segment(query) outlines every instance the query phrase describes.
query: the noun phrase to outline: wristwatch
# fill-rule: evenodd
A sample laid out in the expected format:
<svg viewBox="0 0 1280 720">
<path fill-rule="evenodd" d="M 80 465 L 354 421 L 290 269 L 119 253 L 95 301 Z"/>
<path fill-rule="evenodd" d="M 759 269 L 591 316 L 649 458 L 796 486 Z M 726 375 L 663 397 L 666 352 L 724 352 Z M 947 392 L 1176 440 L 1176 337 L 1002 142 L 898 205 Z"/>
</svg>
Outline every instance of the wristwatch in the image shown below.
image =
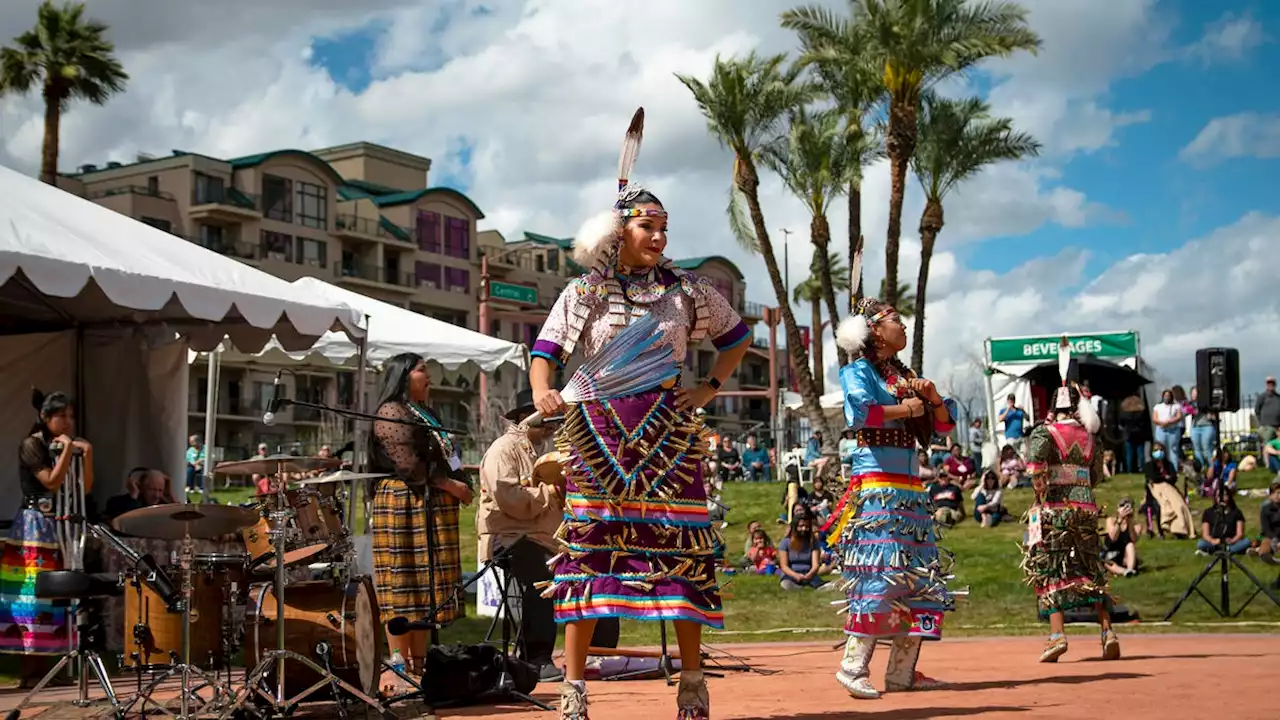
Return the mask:
<svg viewBox="0 0 1280 720">
<path fill-rule="evenodd" d="M 710 386 L 713 390 L 717 391 L 721 390 L 722 386 L 722 382 L 713 376 L 709 376 L 705 381 L 706 384 Z"/>
</svg>

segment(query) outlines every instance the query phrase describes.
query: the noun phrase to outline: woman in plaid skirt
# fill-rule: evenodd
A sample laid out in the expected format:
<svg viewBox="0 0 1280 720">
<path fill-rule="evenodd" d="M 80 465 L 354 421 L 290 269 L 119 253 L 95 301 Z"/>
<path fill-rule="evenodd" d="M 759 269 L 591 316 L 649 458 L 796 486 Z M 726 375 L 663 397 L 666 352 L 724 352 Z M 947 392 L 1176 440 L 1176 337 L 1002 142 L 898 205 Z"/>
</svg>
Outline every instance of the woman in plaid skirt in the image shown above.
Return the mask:
<svg viewBox="0 0 1280 720">
<path fill-rule="evenodd" d="M 459 549 L 459 505 L 471 503 L 472 491 L 469 477 L 461 468 L 458 452 L 434 413 L 427 406 L 431 380 L 422 356 L 406 353 L 395 356 L 384 365 L 377 415 L 370 441 L 370 460 L 373 471 L 389 474 L 375 485 L 371 523 L 376 584 L 383 621 L 396 617 L 449 623 L 463 615 L 464 607 L 455 591 L 462 579 Z M 419 631 L 387 638 L 390 653 L 399 650 L 411 675 L 424 671 L 427 643 L 427 632 Z M 429 496 L 434 510 L 434 595 L 431 586 L 432 571 L 428 561 L 427 519 L 423 504 Z M 383 677 L 384 691 L 399 691 L 402 681 L 389 670 Z M 434 603 L 441 606 L 434 618 L 427 617 Z"/>
</svg>

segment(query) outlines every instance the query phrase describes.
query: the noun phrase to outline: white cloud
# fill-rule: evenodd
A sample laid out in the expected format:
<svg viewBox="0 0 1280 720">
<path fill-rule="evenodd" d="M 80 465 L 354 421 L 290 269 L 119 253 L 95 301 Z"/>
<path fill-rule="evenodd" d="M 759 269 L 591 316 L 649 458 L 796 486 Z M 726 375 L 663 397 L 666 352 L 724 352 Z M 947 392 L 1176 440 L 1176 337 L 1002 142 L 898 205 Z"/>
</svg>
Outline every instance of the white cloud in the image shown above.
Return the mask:
<svg viewBox="0 0 1280 720">
<path fill-rule="evenodd" d="M 108 23 L 132 78 L 129 91 L 102 108 L 74 105 L 64 119 L 62 167 L 180 149 L 227 157 L 284 147 L 316 147 L 364 139 L 431 156 L 434 176 L 458 175 L 494 226 L 509 236 L 523 230 L 566 236 L 610 199 L 619 137 L 635 105 L 645 105 L 650 123 L 636 176 L 663 197 L 673 215 L 673 255 L 728 255 L 747 273 L 751 300 L 771 301 L 762 259 L 735 246 L 723 214 L 733 160 L 707 133 L 704 120 L 673 72 L 706 76 L 716 54 L 788 51 L 795 39 L 777 25 L 777 4 L 654 0 L 644 4 L 644 25 L 637 25 L 635 5 L 579 0 L 492 1 L 460 0 L 286 0 L 171 3 L 158 0 L 93 0 L 89 14 Z M 1070 294 L 1083 283 L 1084 254 L 1070 250 L 1003 275 L 966 270 L 954 248 L 998 236 L 1023 236 L 1049 223 L 1071 228 L 1124 220 L 1105 201 L 1062 183 L 1060 167 L 1070 156 L 1114 145 L 1118 129 L 1150 120 L 1146 110 L 1109 108 L 1106 94 L 1114 79 L 1138 74 L 1169 57 L 1167 27 L 1151 0 L 1039 0 L 1027 3 L 1046 47 L 1038 57 L 1023 55 L 991 63 L 993 105 L 1047 145 L 1044 161 L 995 166 L 959 189 L 946 205 L 947 222 L 932 264 L 929 349 L 931 371 L 977 347 L 983 337 L 1031 329 L 1071 307 L 1083 325 L 1111 310 L 1111 301 L 1072 301 Z M 373 83 L 355 94 L 309 63 L 312 40 L 387 27 L 373 48 Z M 0 161 L 30 172 L 37 166 L 42 130 L 38 99 L 0 99 Z M 767 175 L 760 195 L 774 243 L 781 251 L 781 227 L 796 230 L 789 247 L 792 283 L 802 280 L 808 268 L 807 213 Z M 863 204 L 867 284 L 879 286 L 889 190 L 887 167 L 868 168 Z M 915 278 L 918 259 L 916 228 L 922 205 L 917 186 L 910 182 L 905 209 L 901 278 Z M 0 38 L 12 37 L 30 26 L 37 0 L 0 2 Z M 1193 332 L 1217 320 L 1193 315 L 1186 322 L 1156 324 L 1151 333 Z M 836 248 L 845 248 L 845 203 L 839 201 L 830 216 Z M 454 151 L 464 144 L 472 148 L 471 165 L 463 170 Z M 845 13 L 846 0 L 825 0 L 824 5 Z M 1133 316 L 1159 316 L 1159 304 Z M 1103 298 L 1095 283 L 1087 297 Z"/>
<path fill-rule="evenodd" d="M 1266 158 L 1280 158 L 1280 113 L 1263 114 L 1254 112 L 1246 112 L 1212 119 L 1179 154 L 1181 160 L 1200 167 L 1210 166 L 1230 159 L 1245 157 Z"/>
<path fill-rule="evenodd" d="M 1260 46 L 1267 40 L 1262 25 L 1249 14 L 1237 15 L 1233 13 L 1227 13 L 1206 27 L 1204 34 L 1199 40 L 1185 49 L 1186 56 L 1206 66 L 1219 62 L 1239 62 L 1252 50 Z"/>
</svg>

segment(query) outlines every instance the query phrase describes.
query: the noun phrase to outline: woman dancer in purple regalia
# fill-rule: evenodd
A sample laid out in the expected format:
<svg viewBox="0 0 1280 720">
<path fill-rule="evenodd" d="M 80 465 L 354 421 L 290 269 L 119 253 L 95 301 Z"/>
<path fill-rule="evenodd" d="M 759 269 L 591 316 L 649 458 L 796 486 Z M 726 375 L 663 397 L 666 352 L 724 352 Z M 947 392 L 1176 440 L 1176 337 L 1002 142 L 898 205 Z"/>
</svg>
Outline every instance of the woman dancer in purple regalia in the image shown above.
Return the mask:
<svg viewBox="0 0 1280 720">
<path fill-rule="evenodd" d="M 673 265 L 663 254 L 667 244 L 668 215 L 656 196 L 627 181 L 639 148 L 644 112 L 638 110 L 627 133 L 619 169 L 619 192 L 613 210 L 585 224 L 575 240 L 574 259 L 589 271 L 571 282 L 558 299 L 533 349 L 530 382 L 538 410 L 545 416 L 566 414 L 556 441 L 565 458 L 566 512 L 559 534 L 564 551 L 551 561 L 555 579 L 545 590 L 554 602 L 557 621 L 566 625 L 566 669 L 561 694 L 561 718 L 587 720 L 587 703 L 583 672 L 595 620 L 612 617 L 672 621 L 681 653 L 682 669 L 677 698 L 679 720 L 701 720 L 709 717 L 708 697 L 699 662 L 702 625 L 723 628 L 723 615 L 714 566 L 724 546 L 709 522 L 701 469 L 705 452 L 702 420 L 694 412 L 708 403 L 740 362 L 748 346 L 749 330 L 727 301 L 710 283 Z M 681 388 L 678 380 L 626 398 L 568 406 L 552 386 L 553 374 L 576 354 L 589 359 L 621 328 L 649 313 L 658 317 L 662 341 L 672 347 L 675 361 L 682 366 L 687 352 L 709 338 L 720 352 L 708 377 L 699 379 L 693 389 Z"/>
</svg>

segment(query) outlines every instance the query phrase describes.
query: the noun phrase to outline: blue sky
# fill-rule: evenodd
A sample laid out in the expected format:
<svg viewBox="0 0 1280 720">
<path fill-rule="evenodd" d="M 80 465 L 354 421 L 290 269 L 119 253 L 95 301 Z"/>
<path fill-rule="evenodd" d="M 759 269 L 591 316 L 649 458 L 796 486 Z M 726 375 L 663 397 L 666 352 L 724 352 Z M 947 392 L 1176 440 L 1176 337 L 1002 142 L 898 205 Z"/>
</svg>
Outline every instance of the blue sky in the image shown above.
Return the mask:
<svg viewBox="0 0 1280 720">
<path fill-rule="evenodd" d="M 1029 236 L 992 238 L 964 251 L 970 267 L 1004 273 L 1026 261 L 1070 247 L 1085 248 L 1092 255 L 1084 273 L 1091 277 L 1130 253 L 1162 253 L 1227 224 L 1251 210 L 1280 211 L 1280 173 L 1274 160 L 1243 157 L 1206 167 L 1195 167 L 1179 159 L 1179 153 L 1213 117 L 1249 111 L 1268 113 L 1280 109 L 1280 38 L 1280 2 L 1226 3 L 1180 0 L 1163 4 L 1176 20 L 1171 40 L 1178 48 L 1192 45 L 1223 13 L 1228 4 L 1236 14 L 1249 14 L 1266 28 L 1268 41 L 1237 60 L 1207 64 L 1193 58 L 1171 58 L 1140 75 L 1115 81 L 1106 96 L 1108 108 L 1115 112 L 1150 111 L 1150 121 L 1119 129 L 1115 146 L 1075 156 L 1062 167 L 1061 184 L 1080 189 L 1092 199 L 1124 214 L 1125 220 L 1075 229 L 1046 224 Z"/>
</svg>

